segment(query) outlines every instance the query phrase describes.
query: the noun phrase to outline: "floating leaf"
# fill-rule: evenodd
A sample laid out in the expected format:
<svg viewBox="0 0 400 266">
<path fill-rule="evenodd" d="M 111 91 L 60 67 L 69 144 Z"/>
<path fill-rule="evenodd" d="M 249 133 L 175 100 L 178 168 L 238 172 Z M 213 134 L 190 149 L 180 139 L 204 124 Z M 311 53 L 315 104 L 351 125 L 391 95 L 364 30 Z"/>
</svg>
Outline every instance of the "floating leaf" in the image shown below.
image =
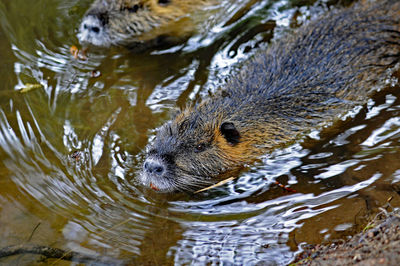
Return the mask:
<svg viewBox="0 0 400 266">
<path fill-rule="evenodd" d="M 86 53 L 87 49 L 84 49 L 80 50 L 74 45 L 73 44 L 70 48 L 70 52 L 74 57 L 76 59 L 83 60 L 87 60 L 87 56 Z"/>
<path fill-rule="evenodd" d="M 70 47 L 70 52 L 74 57 L 76 60 L 78 57 L 79 49 L 74 45 Z"/>
</svg>

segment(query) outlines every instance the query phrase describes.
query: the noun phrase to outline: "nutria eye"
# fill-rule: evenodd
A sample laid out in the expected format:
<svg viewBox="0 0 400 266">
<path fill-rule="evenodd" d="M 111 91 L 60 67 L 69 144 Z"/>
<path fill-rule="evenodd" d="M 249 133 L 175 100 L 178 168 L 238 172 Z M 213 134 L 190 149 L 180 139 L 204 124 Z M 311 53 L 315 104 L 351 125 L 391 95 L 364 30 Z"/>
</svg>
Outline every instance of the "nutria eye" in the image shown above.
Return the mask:
<svg viewBox="0 0 400 266">
<path fill-rule="evenodd" d="M 142 7 L 138 4 L 133 5 L 132 7 L 126 6 L 122 9 L 124 10 L 129 10 L 127 11 L 131 13 L 135 13 Z"/>
<path fill-rule="evenodd" d="M 202 143 L 197 145 L 196 144 L 195 151 L 197 153 L 204 151 L 206 148 L 206 144 Z"/>
<path fill-rule="evenodd" d="M 158 3 L 161 5 L 166 5 L 170 3 L 172 1 L 170 0 L 158 0 Z"/>
<path fill-rule="evenodd" d="M 108 24 L 109 20 L 109 17 L 107 13 L 106 12 L 98 14 L 98 18 L 103 26 L 106 26 L 104 25 Z"/>
</svg>

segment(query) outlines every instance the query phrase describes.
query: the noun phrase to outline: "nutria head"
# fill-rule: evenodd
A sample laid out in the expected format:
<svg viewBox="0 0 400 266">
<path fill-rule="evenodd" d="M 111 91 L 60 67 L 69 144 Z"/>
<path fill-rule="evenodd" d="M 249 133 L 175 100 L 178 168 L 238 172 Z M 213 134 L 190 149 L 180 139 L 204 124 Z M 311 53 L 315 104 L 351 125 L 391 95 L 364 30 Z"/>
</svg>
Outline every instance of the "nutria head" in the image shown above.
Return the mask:
<svg viewBox="0 0 400 266">
<path fill-rule="evenodd" d="M 147 152 L 140 178 L 141 182 L 146 186 L 162 192 L 185 191 L 192 191 L 213 184 L 221 174 L 239 169 L 244 164 L 250 162 L 260 155 L 260 149 L 256 145 L 262 146 L 267 133 L 259 128 L 262 124 L 252 120 L 251 114 L 247 117 L 230 107 L 238 103 L 228 98 L 217 98 L 206 101 L 194 108 L 187 108 L 174 119 L 159 128 L 154 142 L 147 147 Z M 246 108 L 240 108 L 246 112 Z"/>
<path fill-rule="evenodd" d="M 163 17 L 157 16 L 157 13 L 152 12 L 152 5 L 156 4 L 161 7 L 169 4 L 164 1 L 129 0 L 96 0 L 88 10 L 80 26 L 78 37 L 81 43 L 88 43 L 99 46 L 123 45 L 134 40 L 138 36 L 160 25 L 163 21 Z"/>
<path fill-rule="evenodd" d="M 158 191 L 164 192 L 183 191 L 192 191 L 196 189 L 210 185 L 214 182 L 213 178 L 231 169 L 233 165 L 237 165 L 239 158 L 235 158 L 235 153 L 243 151 L 242 137 L 234 122 L 225 120 L 223 114 L 218 112 L 211 113 L 201 108 L 194 109 L 190 108 L 181 113 L 176 118 L 162 126 L 158 131 L 153 144 L 148 146 L 146 159 L 143 165 L 143 169 L 141 175 L 141 180 L 144 185 Z"/>
<path fill-rule="evenodd" d="M 166 28 L 170 31 L 168 23 L 177 19 L 185 15 L 189 8 L 185 7 L 191 3 L 180 0 L 170 1 L 172 0 L 96 0 L 91 6 L 85 15 L 80 26 L 78 36 L 80 42 L 107 47 L 111 45 L 128 45 L 154 39 L 163 33 L 162 27 Z M 151 30 L 161 31 L 150 35 Z"/>
<path fill-rule="evenodd" d="M 223 146 L 229 145 L 233 150 L 235 145 L 239 142 L 240 134 L 235 128 L 233 124 L 228 122 L 224 122 L 217 128 L 212 128 L 216 125 L 205 125 L 201 127 L 182 124 L 169 123 L 163 126 L 158 133 L 154 144 L 148 148 L 147 157 L 143 165 L 143 171 L 141 177 L 143 184 L 160 192 L 186 191 L 191 191 L 212 184 L 214 178 L 220 174 L 224 173 L 230 167 L 233 162 L 225 152 Z"/>
</svg>

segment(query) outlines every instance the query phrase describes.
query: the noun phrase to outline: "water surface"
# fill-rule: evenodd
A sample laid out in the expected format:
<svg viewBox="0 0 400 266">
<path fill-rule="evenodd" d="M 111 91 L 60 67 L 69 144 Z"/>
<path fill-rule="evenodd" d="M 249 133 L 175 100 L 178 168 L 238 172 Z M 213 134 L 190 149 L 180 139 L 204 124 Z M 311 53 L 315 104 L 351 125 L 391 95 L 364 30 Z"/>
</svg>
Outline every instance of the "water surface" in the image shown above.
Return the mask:
<svg viewBox="0 0 400 266">
<path fill-rule="evenodd" d="M 0 158 L 0 247 L 28 243 L 44 245 L 127 260 L 131 263 L 155 265 L 172 264 L 205 264 L 232 263 L 247 265 L 259 263 L 280 265 L 288 263 L 303 243 L 318 243 L 348 236 L 361 229 L 365 223 L 365 218 L 372 214 L 390 198 L 392 206 L 400 206 L 400 88 L 395 79 L 364 106 L 360 106 L 333 126 L 311 134 L 288 148 L 275 151 L 241 173 L 237 179 L 219 188 L 195 195 L 178 194 L 172 195 L 158 194 L 141 187 L 136 178 L 143 159 L 143 150 L 154 135 L 154 130 L 169 118 L 176 108 L 200 100 L 216 89 L 255 51 L 321 13 L 337 1 L 226 1 L 207 18 L 200 32 L 186 43 L 167 50 L 135 54 L 123 48 L 89 49 L 87 60 L 77 60 L 70 53 L 70 46 L 78 44 L 76 33 L 80 19 L 92 1 L 41 0 L 34 3 L 26 0 L 0 0 L 0 7 Z M 38 262 L 39 256 L 24 255 L 0 259 L 0 263 L 27 265 Z M 23 93 L 19 92 L 30 84 L 40 84 L 39 88 Z M 275 180 L 297 191 L 291 193 L 276 185 Z"/>
</svg>

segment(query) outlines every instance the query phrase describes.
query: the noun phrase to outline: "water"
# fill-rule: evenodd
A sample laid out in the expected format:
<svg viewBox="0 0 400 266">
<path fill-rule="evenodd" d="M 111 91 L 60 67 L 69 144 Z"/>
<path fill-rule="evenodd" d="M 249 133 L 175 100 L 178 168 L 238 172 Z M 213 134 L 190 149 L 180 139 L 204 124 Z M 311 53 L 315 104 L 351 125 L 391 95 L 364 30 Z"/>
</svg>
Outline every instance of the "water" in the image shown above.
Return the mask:
<svg viewBox="0 0 400 266">
<path fill-rule="evenodd" d="M 289 262 L 303 243 L 318 243 L 348 236 L 361 229 L 367 216 L 372 214 L 390 198 L 392 206 L 399 206 L 400 159 L 400 88 L 395 80 L 347 118 L 324 130 L 312 132 L 309 136 L 285 149 L 275 151 L 242 172 L 238 178 L 223 186 L 194 196 L 184 194 L 166 195 L 144 189 L 135 180 L 143 159 L 143 149 L 154 134 L 154 129 L 166 121 L 174 109 L 206 97 L 228 78 L 230 73 L 257 49 L 326 9 L 324 2 L 306 1 L 225 1 L 203 25 L 204 30 L 186 43 L 168 50 L 134 54 L 123 48 L 89 49 L 88 60 L 77 60 L 70 53 L 70 46 L 78 44 L 76 33 L 80 20 L 91 1 L 42 0 L 34 3 L 24 0 L 1 0 L 0 5 L 0 80 L 0 247 L 26 243 L 39 244 L 122 259 L 139 264 L 207 264 L 232 263 L 249 265 L 258 263 L 282 265 Z M 38 256 L 24 255 L 0 259 L 0 263 L 30 265 L 38 261 Z M 29 84 L 41 84 L 40 88 L 24 93 L 19 92 Z M 293 194 L 276 185 L 275 180 L 297 191 Z M 93 70 L 102 75 L 93 77 Z"/>
</svg>

